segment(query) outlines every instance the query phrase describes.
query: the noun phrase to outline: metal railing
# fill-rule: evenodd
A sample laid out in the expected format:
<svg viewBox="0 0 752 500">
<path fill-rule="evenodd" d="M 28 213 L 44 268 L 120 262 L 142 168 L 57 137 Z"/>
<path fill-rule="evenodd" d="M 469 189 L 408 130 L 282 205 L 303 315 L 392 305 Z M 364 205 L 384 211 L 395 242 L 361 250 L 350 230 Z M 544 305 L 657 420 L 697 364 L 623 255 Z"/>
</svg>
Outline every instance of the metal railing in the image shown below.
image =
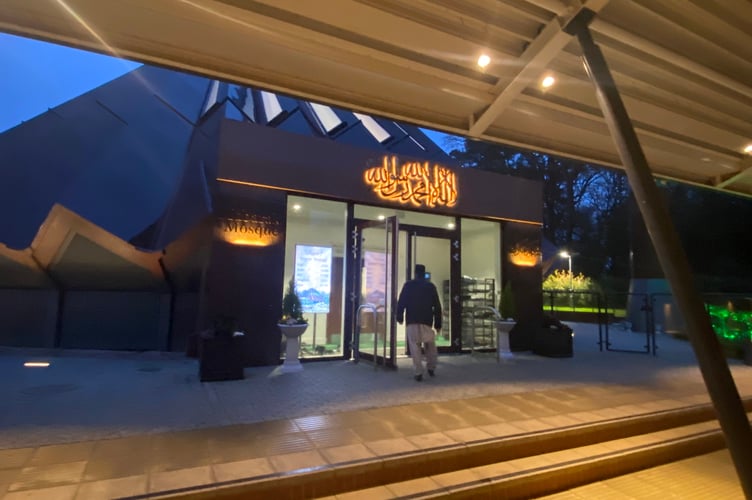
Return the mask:
<svg viewBox="0 0 752 500">
<path fill-rule="evenodd" d="M 373 354 L 375 367 L 377 367 L 376 358 L 377 360 L 377 350 L 378 342 L 377 344 L 378 321 L 378 309 L 375 304 L 367 303 L 359 306 L 356 311 L 356 331 L 355 337 L 353 340 L 353 359 L 355 363 L 358 363 L 360 359 L 360 346 L 361 328 L 362 324 L 361 319 L 361 315 L 362 311 L 371 311 L 373 315 L 373 333 L 374 337 L 373 342 Z"/>
<path fill-rule="evenodd" d="M 655 328 L 654 323 L 652 299 L 649 294 L 626 293 L 622 294 L 606 294 L 587 291 L 551 290 L 544 292 L 544 311 L 557 319 L 566 321 L 581 317 L 588 317 L 598 324 L 598 343 L 600 351 L 608 351 L 656 354 Z M 635 318 L 630 312 L 639 307 L 641 320 L 637 330 L 645 334 L 645 344 L 639 348 L 634 347 L 634 337 L 626 337 L 620 332 L 633 331 L 633 322 L 627 318 Z M 623 316 L 617 314 L 617 310 L 626 311 Z M 581 310 L 588 309 L 587 313 Z"/>
</svg>

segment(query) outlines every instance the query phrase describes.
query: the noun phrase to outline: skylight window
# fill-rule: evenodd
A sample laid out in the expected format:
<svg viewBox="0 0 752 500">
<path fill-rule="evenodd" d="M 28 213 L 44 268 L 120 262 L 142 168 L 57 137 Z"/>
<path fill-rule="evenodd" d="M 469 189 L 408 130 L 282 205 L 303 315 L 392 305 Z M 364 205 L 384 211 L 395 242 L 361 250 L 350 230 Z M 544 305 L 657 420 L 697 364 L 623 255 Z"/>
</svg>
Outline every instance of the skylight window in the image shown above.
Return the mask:
<svg viewBox="0 0 752 500">
<path fill-rule="evenodd" d="M 252 92 L 249 88 L 236 85 L 229 85 L 229 97 L 232 101 L 249 120 L 255 122 L 255 112 Z"/>
<path fill-rule="evenodd" d="M 219 86 L 219 81 L 215 80 L 211 83 L 201 114 L 202 116 L 206 113 L 216 104 L 218 96 Z"/>
<path fill-rule="evenodd" d="M 261 91 L 262 101 L 264 108 L 265 115 L 267 123 L 271 122 L 283 113 L 283 110 L 279 101 L 276 95 L 265 91 Z"/>
<path fill-rule="evenodd" d="M 376 120 L 370 116 L 358 113 L 353 113 L 361 122 L 365 127 L 379 143 L 384 143 L 392 137 L 384 128 L 380 126 Z"/>
<path fill-rule="evenodd" d="M 344 123 L 332 109 L 328 106 L 314 103 L 310 103 L 313 110 L 328 135 L 344 124 Z"/>
</svg>

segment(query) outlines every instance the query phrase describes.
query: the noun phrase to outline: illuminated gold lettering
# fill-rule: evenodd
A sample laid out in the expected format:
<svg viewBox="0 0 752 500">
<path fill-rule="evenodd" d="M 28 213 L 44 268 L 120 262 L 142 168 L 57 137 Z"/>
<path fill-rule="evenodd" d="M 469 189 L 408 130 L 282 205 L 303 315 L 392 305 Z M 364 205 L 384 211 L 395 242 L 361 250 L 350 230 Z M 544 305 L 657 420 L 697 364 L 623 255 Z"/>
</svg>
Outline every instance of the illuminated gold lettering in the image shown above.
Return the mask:
<svg viewBox="0 0 752 500">
<path fill-rule="evenodd" d="M 431 166 L 429 162 L 406 162 L 398 166 L 396 156 L 384 156 L 381 166 L 367 168 L 363 176 L 365 183 L 371 186 L 376 195 L 383 199 L 398 202 L 402 204 L 411 204 L 417 207 L 431 207 L 442 206 L 451 207 L 455 205 L 458 197 L 458 188 L 456 174 L 448 168 L 435 164 Z"/>
<path fill-rule="evenodd" d="M 233 245 L 254 246 L 268 246 L 274 244 L 278 241 L 281 234 L 279 221 L 272 217 L 267 215 L 261 216 L 243 213 L 236 215 L 243 218 L 218 218 L 217 220 L 215 233 L 217 237 Z"/>
</svg>

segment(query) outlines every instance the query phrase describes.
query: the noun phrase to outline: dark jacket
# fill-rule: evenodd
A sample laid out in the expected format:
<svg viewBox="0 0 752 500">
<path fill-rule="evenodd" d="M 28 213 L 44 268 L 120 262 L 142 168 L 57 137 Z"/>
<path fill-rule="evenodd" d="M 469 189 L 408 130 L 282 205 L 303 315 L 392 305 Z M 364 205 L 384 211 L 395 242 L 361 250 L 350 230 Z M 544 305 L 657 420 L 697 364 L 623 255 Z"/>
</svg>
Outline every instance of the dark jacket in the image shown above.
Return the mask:
<svg viewBox="0 0 752 500">
<path fill-rule="evenodd" d="M 405 311 L 407 309 L 406 320 L 406 324 L 424 324 L 430 326 L 438 330 L 442 325 L 442 311 L 437 290 L 433 283 L 421 278 L 416 278 L 405 283 L 399 295 L 397 311 L 397 321 L 402 324 Z"/>
</svg>

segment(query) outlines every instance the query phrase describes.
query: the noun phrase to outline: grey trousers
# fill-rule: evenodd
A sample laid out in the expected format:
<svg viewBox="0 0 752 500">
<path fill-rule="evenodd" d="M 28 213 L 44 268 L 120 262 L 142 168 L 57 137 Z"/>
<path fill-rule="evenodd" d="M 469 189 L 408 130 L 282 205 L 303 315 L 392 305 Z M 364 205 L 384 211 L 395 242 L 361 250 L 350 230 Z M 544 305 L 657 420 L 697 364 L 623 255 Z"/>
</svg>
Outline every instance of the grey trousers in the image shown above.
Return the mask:
<svg viewBox="0 0 752 500">
<path fill-rule="evenodd" d="M 426 359 L 426 368 L 429 370 L 435 370 L 437 363 L 437 349 L 434 330 L 427 325 L 421 324 L 408 324 L 406 327 L 406 332 L 413 363 L 415 376 L 423 374 L 423 368 L 421 350 L 421 343 L 424 346 Z"/>
</svg>

